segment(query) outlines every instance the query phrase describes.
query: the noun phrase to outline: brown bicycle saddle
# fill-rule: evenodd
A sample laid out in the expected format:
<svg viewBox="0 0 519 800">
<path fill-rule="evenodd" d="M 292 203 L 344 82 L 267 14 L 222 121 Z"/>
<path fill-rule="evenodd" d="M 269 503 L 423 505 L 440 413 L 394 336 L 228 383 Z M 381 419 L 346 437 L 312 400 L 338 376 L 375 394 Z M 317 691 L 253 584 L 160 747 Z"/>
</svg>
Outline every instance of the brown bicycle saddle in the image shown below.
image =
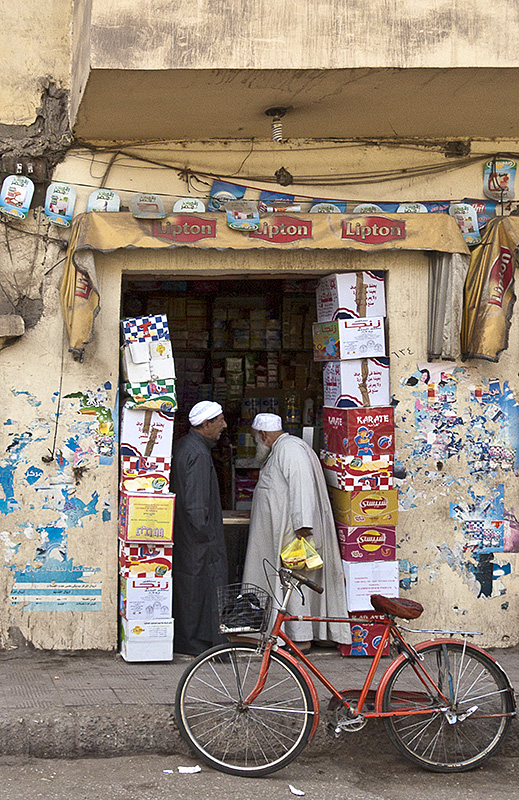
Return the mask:
<svg viewBox="0 0 519 800">
<path fill-rule="evenodd" d="M 390 598 L 377 594 L 371 595 L 371 603 L 374 609 L 379 612 L 409 620 L 418 618 L 423 612 L 423 606 L 417 602 L 403 598 Z"/>
</svg>

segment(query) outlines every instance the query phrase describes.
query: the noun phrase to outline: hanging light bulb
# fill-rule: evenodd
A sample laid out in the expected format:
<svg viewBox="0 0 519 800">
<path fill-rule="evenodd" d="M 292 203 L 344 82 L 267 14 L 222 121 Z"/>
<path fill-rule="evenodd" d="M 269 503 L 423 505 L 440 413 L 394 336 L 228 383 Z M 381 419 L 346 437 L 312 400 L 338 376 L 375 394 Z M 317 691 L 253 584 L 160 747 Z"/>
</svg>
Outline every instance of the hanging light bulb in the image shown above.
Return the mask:
<svg viewBox="0 0 519 800">
<path fill-rule="evenodd" d="M 278 143 L 283 141 L 282 117 L 286 114 L 287 108 L 281 107 L 272 107 L 265 111 L 265 115 L 272 117 L 271 129 L 272 133 L 272 141 Z"/>
</svg>

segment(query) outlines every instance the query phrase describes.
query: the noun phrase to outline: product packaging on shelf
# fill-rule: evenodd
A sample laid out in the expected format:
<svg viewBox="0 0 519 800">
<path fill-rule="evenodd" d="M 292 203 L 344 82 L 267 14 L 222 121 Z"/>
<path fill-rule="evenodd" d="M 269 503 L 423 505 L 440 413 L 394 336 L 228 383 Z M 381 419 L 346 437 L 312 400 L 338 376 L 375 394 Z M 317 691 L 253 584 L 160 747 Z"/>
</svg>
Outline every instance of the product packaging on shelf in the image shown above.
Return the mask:
<svg viewBox="0 0 519 800">
<path fill-rule="evenodd" d="M 120 617 L 121 656 L 128 662 L 172 661 L 173 656 L 174 619 L 140 620 L 130 620 Z"/>
<path fill-rule="evenodd" d="M 393 489 L 382 491 L 344 491 L 328 486 L 333 514 L 335 521 L 350 527 L 363 526 L 396 526 L 398 522 L 398 489 Z"/>
<path fill-rule="evenodd" d="M 314 361 L 337 361 L 373 357 L 378 358 L 386 356 L 385 335 L 385 326 L 383 317 L 366 318 L 339 320 L 328 322 L 314 323 L 313 330 Z"/>
<path fill-rule="evenodd" d="M 172 619 L 172 578 L 159 578 L 155 577 L 137 578 L 132 577 L 126 578 L 120 577 L 120 603 L 119 608 L 121 616 L 128 620 Z"/>
<path fill-rule="evenodd" d="M 125 403 L 122 412 L 120 437 L 121 443 L 121 455 L 133 455 L 140 458 L 161 457 L 171 459 L 174 423 L 173 419 L 156 410 L 146 409 L 141 410 L 128 407 Z"/>
<path fill-rule="evenodd" d="M 119 540 L 119 573 L 122 578 L 140 578 L 157 577 L 171 580 L 172 570 L 173 544 L 135 543 L 129 543 Z"/>
<path fill-rule="evenodd" d="M 342 559 L 346 561 L 393 561 L 396 557 L 396 528 L 392 526 L 372 526 L 352 527 L 336 522 L 336 527 Z"/>
<path fill-rule="evenodd" d="M 394 432 L 394 410 L 391 406 L 372 409 L 368 408 L 334 408 L 324 406 L 323 411 L 323 426 L 324 448 L 330 452 L 346 455 L 361 456 L 377 456 L 387 454 L 393 454 L 395 449 Z"/>
<path fill-rule="evenodd" d="M 121 492 L 119 510 L 119 538 L 127 542 L 143 542 L 166 543 L 173 541 L 173 530 L 175 494 L 163 494 L 131 493 Z"/>
<path fill-rule="evenodd" d="M 327 484 L 332 487 L 347 492 L 357 489 L 385 491 L 392 488 L 393 482 L 393 456 L 385 455 L 376 457 L 366 456 L 359 457 L 341 455 L 322 450 L 319 455 Z"/>
<path fill-rule="evenodd" d="M 348 361 L 332 361 L 325 363 L 323 371 L 324 399 L 324 406 L 345 408 L 389 406 L 390 397 L 389 392 L 389 358 L 369 358 L 355 359 Z"/>
<path fill-rule="evenodd" d="M 317 308 L 317 318 L 320 323 L 341 318 L 350 318 L 380 316 L 385 316 L 386 312 L 384 281 L 384 273 L 380 271 L 363 271 L 331 274 L 320 279 L 316 292 Z"/>
<path fill-rule="evenodd" d="M 380 644 L 385 627 L 383 624 L 384 616 L 374 611 L 359 611 L 351 613 L 356 622 L 350 622 L 350 628 L 352 641 L 351 644 L 337 644 L 337 650 L 341 656 L 374 656 Z M 385 645 L 383 652 L 384 657 L 389 655 L 389 639 Z"/>
</svg>

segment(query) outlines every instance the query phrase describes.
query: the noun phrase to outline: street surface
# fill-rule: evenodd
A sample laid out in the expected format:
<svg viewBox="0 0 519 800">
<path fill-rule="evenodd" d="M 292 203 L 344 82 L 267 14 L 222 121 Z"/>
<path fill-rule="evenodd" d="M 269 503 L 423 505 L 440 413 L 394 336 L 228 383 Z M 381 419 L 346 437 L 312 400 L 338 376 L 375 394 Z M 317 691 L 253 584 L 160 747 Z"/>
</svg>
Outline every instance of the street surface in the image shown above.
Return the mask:
<svg viewBox="0 0 519 800">
<path fill-rule="evenodd" d="M 177 766 L 194 766 L 198 761 L 186 756 L 158 756 L 148 755 L 107 759 L 47 760 L 0 757 L 1 797 L 7 800 L 168 800 L 255 800 L 294 800 L 288 784 L 305 792 L 305 800 L 439 800 L 512 800 L 518 797 L 519 759 L 496 756 L 483 767 L 469 773 L 446 775 L 424 772 L 405 762 L 390 747 L 360 748 L 357 754 L 353 754 L 354 736 L 345 737 L 339 742 L 330 741 L 330 751 L 326 759 L 302 756 L 283 770 L 263 779 L 247 779 L 228 776 L 205 767 L 197 774 L 178 774 Z M 163 770 L 173 770 L 173 774 L 166 774 Z"/>
</svg>

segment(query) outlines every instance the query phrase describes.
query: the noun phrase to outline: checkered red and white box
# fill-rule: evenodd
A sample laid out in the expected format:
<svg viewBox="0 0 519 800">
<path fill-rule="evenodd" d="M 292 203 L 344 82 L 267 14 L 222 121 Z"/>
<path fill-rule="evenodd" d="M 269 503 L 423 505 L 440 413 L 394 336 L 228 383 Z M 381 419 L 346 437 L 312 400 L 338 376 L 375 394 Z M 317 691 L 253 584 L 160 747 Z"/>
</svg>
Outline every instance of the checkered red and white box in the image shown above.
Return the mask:
<svg viewBox="0 0 519 800">
<path fill-rule="evenodd" d="M 119 541 L 119 573 L 122 578 L 145 578 L 149 577 L 166 578 L 171 578 L 172 571 L 173 545 L 169 544 L 162 545 L 151 543 L 130 543 Z"/>
<path fill-rule="evenodd" d="M 161 456 L 146 458 L 133 455 L 121 455 L 121 474 L 120 489 L 127 492 L 137 492 L 141 491 L 155 493 L 167 493 L 169 489 L 171 465 L 171 459 Z"/>
<path fill-rule="evenodd" d="M 344 491 L 352 491 L 360 489 L 367 490 L 390 490 L 393 485 L 393 457 L 388 455 L 375 457 L 365 456 L 361 457 L 341 455 L 322 450 L 320 456 L 322 466 L 327 484 L 332 487 Z"/>
</svg>

